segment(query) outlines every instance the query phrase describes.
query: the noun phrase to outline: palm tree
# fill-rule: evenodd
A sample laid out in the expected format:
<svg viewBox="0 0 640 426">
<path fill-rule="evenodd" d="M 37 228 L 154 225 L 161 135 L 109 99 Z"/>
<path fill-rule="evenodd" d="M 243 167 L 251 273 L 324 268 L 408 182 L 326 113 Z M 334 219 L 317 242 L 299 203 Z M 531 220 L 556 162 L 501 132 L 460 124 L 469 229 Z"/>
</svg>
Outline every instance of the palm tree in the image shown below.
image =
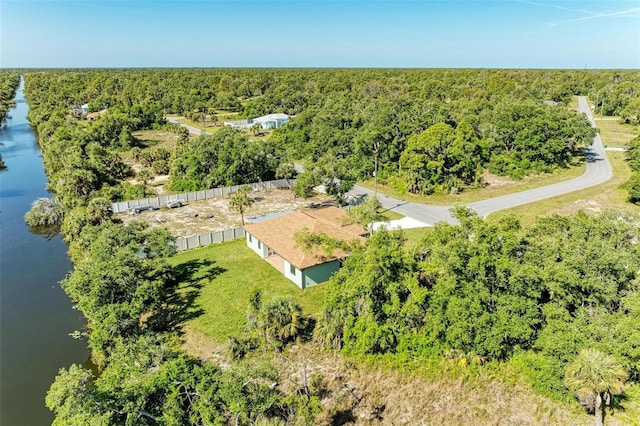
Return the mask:
<svg viewBox="0 0 640 426">
<path fill-rule="evenodd" d="M 140 156 L 142 151 L 141 148 L 137 147 L 135 147 L 131 149 L 131 154 L 136 162 L 140 160 Z"/>
<path fill-rule="evenodd" d="M 326 347 L 330 347 L 339 351 L 342 347 L 342 339 L 344 327 L 346 320 L 346 312 L 341 309 L 326 309 L 322 314 L 315 330 L 315 337 Z"/>
<path fill-rule="evenodd" d="M 302 308 L 290 298 L 279 298 L 264 306 L 260 313 L 259 326 L 267 342 L 273 342 L 279 347 L 282 345 L 294 340 L 299 336 L 308 328 L 309 324 L 308 318 L 302 314 Z"/>
<path fill-rule="evenodd" d="M 90 221 L 94 223 L 103 224 L 111 218 L 113 214 L 109 200 L 103 197 L 98 197 L 90 200 L 87 206 L 87 214 Z"/>
<path fill-rule="evenodd" d="M 256 136 L 260 134 L 262 127 L 260 123 L 254 123 L 251 127 L 251 129 L 253 133 L 254 136 Z"/>
<path fill-rule="evenodd" d="M 593 410 L 595 415 L 594 425 L 602 426 L 604 421 L 604 412 L 605 406 L 610 404 L 612 395 L 617 395 L 623 392 L 624 383 L 628 376 L 624 369 L 615 358 L 596 349 L 583 349 L 574 361 L 569 364 L 565 371 L 565 383 L 568 388 L 576 393 L 578 397 L 589 411 Z"/>
<path fill-rule="evenodd" d="M 242 226 L 244 226 L 244 213 L 249 206 L 254 202 L 248 195 L 251 189 L 249 186 L 243 186 L 238 189 L 237 193 L 232 196 L 229 201 L 229 207 L 234 210 L 240 213 L 241 215 Z"/>
<path fill-rule="evenodd" d="M 247 315 L 247 330 L 253 330 L 257 325 L 257 318 L 262 306 L 262 296 L 261 291 L 256 289 L 251 292 L 249 299 L 249 307 Z"/>
<path fill-rule="evenodd" d="M 137 180 L 140 182 L 145 185 L 149 182 L 153 180 L 154 178 L 150 170 L 148 169 L 143 169 L 138 172 L 137 176 Z"/>
<path fill-rule="evenodd" d="M 296 170 L 294 164 L 290 162 L 283 162 L 278 165 L 275 172 L 277 178 L 284 178 L 289 188 L 292 186 L 288 180 L 296 175 Z"/>
</svg>

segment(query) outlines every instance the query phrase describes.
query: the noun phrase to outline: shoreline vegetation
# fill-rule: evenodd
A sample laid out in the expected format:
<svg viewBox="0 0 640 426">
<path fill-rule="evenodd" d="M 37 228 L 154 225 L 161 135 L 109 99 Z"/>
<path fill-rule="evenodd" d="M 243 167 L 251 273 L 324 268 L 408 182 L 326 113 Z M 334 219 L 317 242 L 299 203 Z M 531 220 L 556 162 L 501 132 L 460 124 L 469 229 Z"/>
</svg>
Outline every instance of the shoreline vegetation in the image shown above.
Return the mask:
<svg viewBox="0 0 640 426">
<path fill-rule="evenodd" d="M 5 72 L 0 74 L 0 128 L 5 125 L 5 121 L 9 118 L 8 111 L 15 105 L 14 100 L 20 81 L 20 74 L 17 72 Z M 7 166 L 0 153 L 0 170 L 6 169 Z"/>
<path fill-rule="evenodd" d="M 530 221 L 509 214 L 488 223 L 464 208 L 455 209 L 460 225 L 439 224 L 406 242 L 402 232 L 375 232 L 363 248 L 356 247 L 329 283 L 301 292 L 238 241 L 175 255 L 168 230 L 148 228 L 143 222 L 118 223 L 107 206 L 113 201 L 143 197 L 152 192 L 147 183 L 154 175 L 167 175 L 171 189 L 190 190 L 269 179 L 289 168 L 284 165 L 303 159 L 314 166 L 298 177 L 295 190 L 303 197 L 318 183 L 340 181 L 328 191 L 339 200 L 352 184 L 373 179 L 416 197 L 447 199 L 452 186 L 471 199 L 488 175 L 523 185 L 538 172 L 552 180 L 580 171 L 579 151 L 594 135 L 587 121 L 569 109 L 576 94 L 598 99 L 594 108 L 636 127 L 633 106 L 640 93 L 640 71 L 487 70 L 351 70 L 147 69 L 143 70 L 25 70 L 25 95 L 30 105 L 29 118 L 40 139 L 49 186 L 64 216 L 61 227 L 75 269 L 61 284 L 87 320 L 86 336 L 97 367 L 96 374 L 78 365 L 61 369 L 45 400 L 56 416 L 55 424 L 211 424 L 288 424 L 383 423 L 392 418 L 415 424 L 436 418 L 489 424 L 503 418 L 540 424 L 584 424 L 587 418 L 577 403 L 597 412 L 594 395 L 612 403 L 606 423 L 626 424 L 640 412 L 638 330 L 640 318 L 637 240 L 640 236 L 638 208 L 627 203 L 629 212 L 610 211 L 543 217 Z M 587 348 L 613 358 L 626 373 L 625 398 L 616 397 L 617 381 L 592 393 L 570 392 L 564 371 Z M 292 117 L 288 124 L 259 138 L 221 126 L 212 134 L 193 138 L 180 126 L 164 123 L 165 114 L 179 114 L 208 123 L 219 123 L 227 113 L 242 119 L 281 111 Z M 151 129 L 166 132 L 161 146 L 151 146 L 136 137 Z M 73 105 L 87 104 L 94 120 L 72 114 Z M 452 394 L 456 407 L 444 408 L 435 395 Z M 426 388 L 434 404 L 419 397 Z"/>
</svg>

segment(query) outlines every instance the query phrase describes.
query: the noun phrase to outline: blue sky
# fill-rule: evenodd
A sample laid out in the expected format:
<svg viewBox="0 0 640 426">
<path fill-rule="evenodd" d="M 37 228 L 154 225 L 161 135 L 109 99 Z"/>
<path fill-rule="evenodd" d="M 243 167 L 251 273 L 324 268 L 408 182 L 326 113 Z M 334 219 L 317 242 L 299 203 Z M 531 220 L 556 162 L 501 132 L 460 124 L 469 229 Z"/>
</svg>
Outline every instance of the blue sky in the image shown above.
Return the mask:
<svg viewBox="0 0 640 426">
<path fill-rule="evenodd" d="M 640 68 L 640 1 L 520 0 L 483 1 L 479 0 L 347 1 L 270 1 L 164 1 L 142 0 L 124 1 L 106 0 L 62 1 L 0 0 L 0 67 L 385 67 L 497 67 L 520 68 Z"/>
</svg>

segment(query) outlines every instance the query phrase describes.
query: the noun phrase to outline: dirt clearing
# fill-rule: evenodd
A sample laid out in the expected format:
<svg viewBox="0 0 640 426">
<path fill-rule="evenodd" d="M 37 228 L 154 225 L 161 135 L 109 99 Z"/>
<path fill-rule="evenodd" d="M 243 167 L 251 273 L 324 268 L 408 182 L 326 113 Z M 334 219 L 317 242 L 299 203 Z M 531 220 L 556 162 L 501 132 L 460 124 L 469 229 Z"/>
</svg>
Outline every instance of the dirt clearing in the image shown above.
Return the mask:
<svg viewBox="0 0 640 426">
<path fill-rule="evenodd" d="M 137 215 L 130 215 L 126 212 L 114 215 L 125 223 L 135 220 L 142 220 L 148 222 L 151 227 L 166 227 L 175 237 L 185 237 L 194 236 L 241 226 L 241 215 L 237 212 L 229 209 L 229 197 L 191 202 L 179 208 L 147 211 Z M 291 210 L 307 206 L 312 203 L 329 202 L 333 200 L 325 195 L 321 195 L 306 199 L 294 197 L 290 190 L 273 189 L 275 190 L 254 192 L 249 195 L 254 201 L 244 214 L 245 220 L 251 217 Z"/>
</svg>

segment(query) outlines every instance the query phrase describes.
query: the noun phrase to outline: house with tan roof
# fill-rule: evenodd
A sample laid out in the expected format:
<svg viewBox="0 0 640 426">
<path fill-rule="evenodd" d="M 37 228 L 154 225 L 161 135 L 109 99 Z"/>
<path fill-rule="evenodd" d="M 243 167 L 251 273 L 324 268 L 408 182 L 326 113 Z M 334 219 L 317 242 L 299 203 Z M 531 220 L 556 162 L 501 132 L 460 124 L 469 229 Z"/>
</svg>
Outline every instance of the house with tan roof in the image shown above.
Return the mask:
<svg viewBox="0 0 640 426">
<path fill-rule="evenodd" d="M 315 209 L 303 209 L 256 223 L 248 224 L 244 226 L 247 244 L 251 249 L 282 273 L 302 289 L 327 281 L 335 271 L 340 268 L 342 261 L 348 254 L 341 250 L 335 250 L 330 257 L 319 247 L 315 247 L 308 252 L 296 245 L 295 234 L 306 229 L 313 234 L 322 234 L 335 239 L 350 242 L 354 240 L 364 241 L 368 231 L 360 225 L 346 222 L 347 214 L 341 209 L 334 207 L 324 207 Z"/>
</svg>

